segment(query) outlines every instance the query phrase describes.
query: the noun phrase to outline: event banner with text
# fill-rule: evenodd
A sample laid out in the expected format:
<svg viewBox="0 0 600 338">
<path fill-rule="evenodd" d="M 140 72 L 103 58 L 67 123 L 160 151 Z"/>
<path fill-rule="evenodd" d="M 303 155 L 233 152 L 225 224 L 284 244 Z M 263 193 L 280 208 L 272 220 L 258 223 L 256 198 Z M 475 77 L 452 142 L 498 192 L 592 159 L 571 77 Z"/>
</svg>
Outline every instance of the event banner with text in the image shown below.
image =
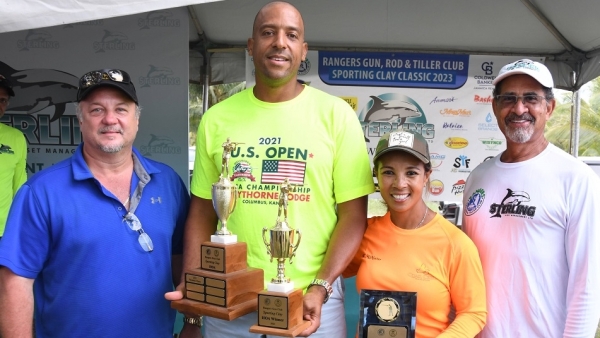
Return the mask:
<svg viewBox="0 0 600 338">
<path fill-rule="evenodd" d="M 478 164 L 499 154 L 506 148 L 505 139 L 500 131 L 492 109 L 492 81 L 502 66 L 523 57 L 511 56 L 370 52 L 309 51 L 307 59 L 301 64 L 298 77 L 309 85 L 342 98 L 354 109 L 363 128 L 366 149 L 372 159 L 379 138 L 387 132 L 395 130 L 411 130 L 422 134 L 429 144 L 433 169 L 430 185 L 430 200 L 461 203 L 466 180 L 469 174 Z M 247 57 L 246 77 L 248 88 L 254 84 L 254 68 L 251 57 Z M 542 58 L 529 58 L 542 62 Z"/>
</svg>

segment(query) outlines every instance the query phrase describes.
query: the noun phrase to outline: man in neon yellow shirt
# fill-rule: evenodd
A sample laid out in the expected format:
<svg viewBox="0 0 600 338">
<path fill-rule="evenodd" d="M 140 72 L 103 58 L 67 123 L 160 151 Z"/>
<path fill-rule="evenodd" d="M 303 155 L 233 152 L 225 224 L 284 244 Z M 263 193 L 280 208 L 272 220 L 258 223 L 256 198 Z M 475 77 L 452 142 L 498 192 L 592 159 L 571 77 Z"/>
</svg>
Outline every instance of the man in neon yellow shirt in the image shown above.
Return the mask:
<svg viewBox="0 0 600 338">
<path fill-rule="evenodd" d="M 291 227 L 302 230 L 302 238 L 293 264 L 286 264 L 286 276 L 291 278 L 297 288 L 307 289 L 304 298 L 304 317 L 312 325 L 299 335 L 306 336 L 318 330 L 312 337 L 346 338 L 342 288 L 339 276 L 360 244 L 366 225 L 367 195 L 375 190 L 362 130 L 355 113 L 344 100 L 297 82 L 297 72 L 308 51 L 304 36 L 303 20 L 296 8 L 285 2 L 271 2 L 262 8 L 255 18 L 252 36 L 248 41 L 248 52 L 254 60 L 256 85 L 211 108 L 204 116 L 198 131 L 195 166 L 191 187 L 192 197 L 185 233 L 184 270 L 200 266 L 200 245 L 216 231 L 217 219 L 211 200 L 211 185 L 218 180 L 221 169 L 223 143 L 229 136 L 238 146 L 231 154 L 230 171 L 226 174 L 239 190 L 236 208 L 227 223 L 228 229 L 238 236 L 238 241 L 248 243 L 248 265 L 263 269 L 266 283 L 276 276 L 276 264 L 271 263 L 261 236 L 261 228 L 274 226 L 278 214 L 279 186 L 286 178 L 299 187 L 289 195 L 288 220 Z M 229 322 L 205 317 L 207 337 L 260 337 L 247 331 L 256 322 L 257 314 L 251 313 Z M 177 299 L 172 295 L 167 295 L 167 299 Z M 188 329 L 185 325 L 182 334 Z"/>
<path fill-rule="evenodd" d="M 27 180 L 26 169 L 26 161 L 27 147 L 24 135 L 16 129 L 0 123 L 0 239 L 4 232 L 7 216 L 14 196 L 19 188 Z M 0 74 L 0 118 L 3 116 L 9 104 L 10 97 L 15 96 L 10 81 Z"/>
</svg>

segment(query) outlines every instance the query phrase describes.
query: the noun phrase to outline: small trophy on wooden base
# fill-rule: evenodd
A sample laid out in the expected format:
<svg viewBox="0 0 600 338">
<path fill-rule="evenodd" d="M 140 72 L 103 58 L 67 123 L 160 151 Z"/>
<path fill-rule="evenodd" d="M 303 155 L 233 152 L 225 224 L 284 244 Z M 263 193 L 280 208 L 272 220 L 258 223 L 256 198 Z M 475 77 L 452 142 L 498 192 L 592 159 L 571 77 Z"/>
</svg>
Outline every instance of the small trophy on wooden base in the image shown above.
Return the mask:
<svg viewBox="0 0 600 338">
<path fill-rule="evenodd" d="M 277 275 L 267 286 L 267 290 L 261 291 L 258 295 L 258 324 L 251 327 L 249 332 L 280 336 L 295 337 L 310 326 L 310 321 L 303 321 L 303 294 L 302 289 L 294 289 L 294 282 L 285 276 L 285 260 L 289 259 L 291 265 L 301 239 L 301 231 L 289 227 L 287 220 L 288 193 L 293 191 L 294 187 L 286 178 L 280 187 L 279 206 L 278 215 L 275 226 L 269 229 L 263 227 L 263 241 L 272 260 L 277 259 Z M 269 231 L 269 241 L 265 236 Z M 284 215 L 283 222 L 281 218 L 282 211 Z"/>
<path fill-rule="evenodd" d="M 247 267 L 247 245 L 243 242 L 237 242 L 237 236 L 227 229 L 227 221 L 235 208 L 237 197 L 237 190 L 227 177 L 229 169 L 229 161 L 231 153 L 239 143 L 231 142 L 229 138 L 223 144 L 222 169 L 218 181 L 212 185 L 212 203 L 221 225 L 215 234 L 211 236 L 211 241 L 201 243 L 201 266 L 195 269 L 191 269 L 185 272 L 185 299 L 172 302 L 171 306 L 181 312 L 187 312 L 227 320 L 231 320 L 257 310 L 257 295 L 264 287 L 264 270 Z"/>
</svg>

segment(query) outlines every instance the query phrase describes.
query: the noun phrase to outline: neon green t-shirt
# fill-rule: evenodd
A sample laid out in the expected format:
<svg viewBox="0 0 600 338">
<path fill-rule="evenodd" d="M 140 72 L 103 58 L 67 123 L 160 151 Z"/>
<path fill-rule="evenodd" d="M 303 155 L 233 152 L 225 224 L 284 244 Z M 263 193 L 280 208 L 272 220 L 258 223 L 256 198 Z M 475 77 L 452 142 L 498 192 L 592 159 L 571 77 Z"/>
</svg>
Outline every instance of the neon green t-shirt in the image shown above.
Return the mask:
<svg viewBox="0 0 600 338">
<path fill-rule="evenodd" d="M 271 262 L 262 237 L 262 229 L 274 227 L 278 213 L 279 185 L 287 176 L 291 183 L 301 185 L 296 192 L 289 194 L 288 223 L 292 228 L 301 230 L 302 238 L 292 265 L 286 260 L 286 276 L 292 278 L 297 288 L 305 288 L 315 276 L 324 258 L 330 238 L 337 222 L 336 205 L 368 194 L 375 191 L 362 130 L 356 114 L 345 101 L 316 89 L 306 86 L 299 96 L 289 101 L 278 103 L 266 103 L 256 99 L 251 87 L 214 106 L 204 115 L 197 134 L 196 157 L 190 192 L 201 198 L 211 199 L 211 187 L 218 179 L 221 169 L 223 150 L 222 145 L 229 137 L 231 142 L 240 142 L 231 154 L 228 177 L 238 188 L 237 205 L 227 224 L 228 229 L 238 236 L 238 240 L 248 244 L 248 265 L 265 270 L 265 283 L 277 275 L 276 261 Z"/>
<path fill-rule="evenodd" d="M 26 168 L 26 161 L 27 147 L 24 135 L 16 129 L 0 123 L 0 237 L 3 235 L 9 210 L 14 196 L 19 188 L 27 179 Z"/>
</svg>

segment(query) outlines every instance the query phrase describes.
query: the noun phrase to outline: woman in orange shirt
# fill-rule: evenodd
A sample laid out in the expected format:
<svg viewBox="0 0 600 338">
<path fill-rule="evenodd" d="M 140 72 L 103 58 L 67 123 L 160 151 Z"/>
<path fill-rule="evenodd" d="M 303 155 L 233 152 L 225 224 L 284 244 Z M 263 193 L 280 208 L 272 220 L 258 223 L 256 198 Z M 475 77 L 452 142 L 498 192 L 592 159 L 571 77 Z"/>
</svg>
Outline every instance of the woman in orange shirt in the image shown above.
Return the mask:
<svg viewBox="0 0 600 338">
<path fill-rule="evenodd" d="M 406 131 L 396 131 L 384 135 L 379 141 L 374 158 L 374 170 L 378 180 L 381 195 L 389 210 L 384 216 L 371 218 L 359 250 L 344 273 L 345 278 L 356 275 L 357 289 L 408 291 L 417 293 L 416 338 L 445 337 L 473 337 L 484 328 L 487 313 L 484 280 L 478 252 L 471 240 L 459 229 L 440 215 L 428 208 L 423 199 L 423 190 L 427 188 L 432 171 L 427 141 L 419 134 Z"/>
</svg>

